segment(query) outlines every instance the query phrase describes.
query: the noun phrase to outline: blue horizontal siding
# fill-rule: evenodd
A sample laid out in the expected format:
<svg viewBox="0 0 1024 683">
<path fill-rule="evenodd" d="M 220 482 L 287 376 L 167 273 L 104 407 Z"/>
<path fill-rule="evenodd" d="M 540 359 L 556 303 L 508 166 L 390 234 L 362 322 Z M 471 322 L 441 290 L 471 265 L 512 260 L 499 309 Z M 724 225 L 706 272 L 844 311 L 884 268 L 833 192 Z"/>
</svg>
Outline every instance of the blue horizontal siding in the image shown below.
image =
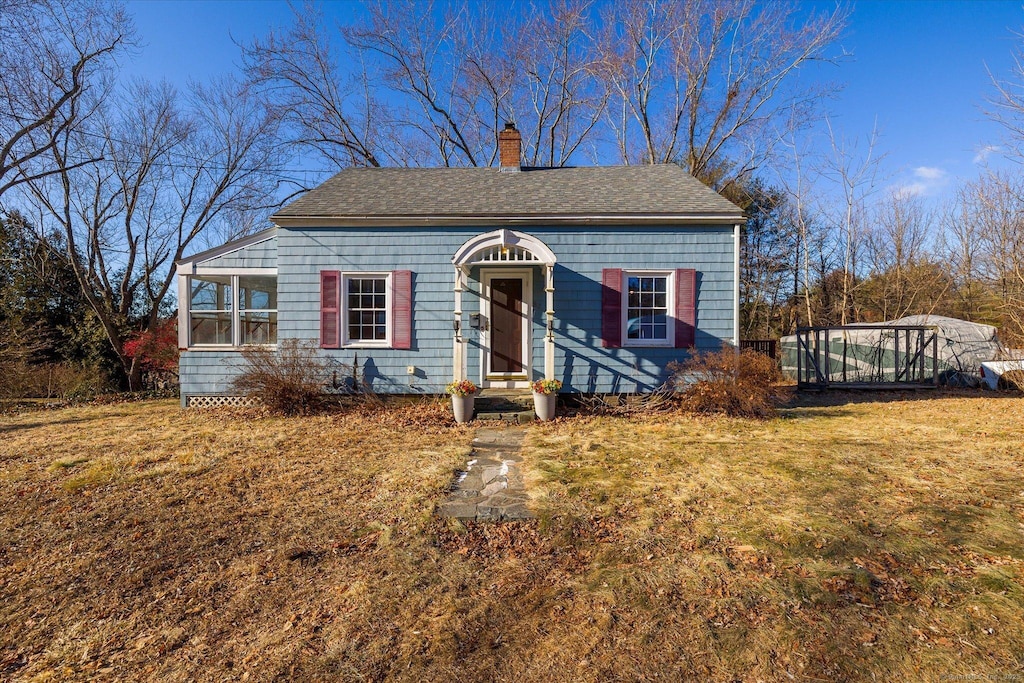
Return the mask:
<svg viewBox="0 0 1024 683">
<path fill-rule="evenodd" d="M 694 268 L 698 273 L 697 324 L 696 344 L 699 349 L 716 349 L 733 335 L 733 236 L 731 226 L 684 227 L 533 227 L 527 232 L 544 241 L 559 258 L 555 271 L 555 366 L 567 392 L 647 391 L 664 381 L 666 364 L 686 356 L 682 349 L 648 348 L 604 349 L 601 345 L 601 273 L 603 268 L 644 269 Z M 319 340 L 319 272 L 324 269 L 361 272 L 407 269 L 413 272 L 413 342 L 411 350 L 373 349 L 328 350 L 321 353 L 345 364 L 358 360 L 367 380 L 378 393 L 440 392 L 452 375 L 452 312 L 454 305 L 452 255 L 470 238 L 492 228 L 436 229 L 279 229 L 276 240 L 279 298 L 279 339 Z M 226 393 L 234 369 L 228 367 L 232 352 L 189 352 L 182 355 L 182 393 Z M 469 378 L 480 383 L 480 334 L 468 328 L 468 315 L 480 309 L 479 271 L 474 267 L 469 292 L 462 294 Z M 543 268 L 534 267 L 532 351 L 534 377 L 542 376 L 545 296 Z M 417 367 L 411 378 L 406 371 L 409 364 Z"/>
<path fill-rule="evenodd" d="M 231 394 L 231 381 L 241 372 L 242 360 L 240 353 L 232 351 L 190 351 L 182 351 L 179 360 L 179 376 L 182 407 L 186 405 L 186 396 L 208 394 Z"/>
</svg>

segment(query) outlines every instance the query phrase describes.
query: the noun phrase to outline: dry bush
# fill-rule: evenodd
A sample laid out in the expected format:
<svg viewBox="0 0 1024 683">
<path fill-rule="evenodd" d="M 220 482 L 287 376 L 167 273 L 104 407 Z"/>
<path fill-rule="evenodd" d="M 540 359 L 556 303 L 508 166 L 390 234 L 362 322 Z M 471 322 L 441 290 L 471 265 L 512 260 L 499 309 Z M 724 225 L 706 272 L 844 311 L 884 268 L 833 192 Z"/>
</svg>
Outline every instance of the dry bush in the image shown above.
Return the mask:
<svg viewBox="0 0 1024 683">
<path fill-rule="evenodd" d="M 38 396 L 42 396 L 45 387 L 45 397 L 53 397 L 69 400 L 84 398 L 89 398 L 113 389 L 113 385 L 105 373 L 99 367 L 70 363 L 63 363 L 49 365 L 37 366 L 36 371 Z"/>
<path fill-rule="evenodd" d="M 668 368 L 672 375 L 669 381 L 671 386 L 681 392 L 680 405 L 684 411 L 700 414 L 723 414 L 728 416 L 764 419 L 776 415 L 775 405 L 783 391 L 777 386 L 782 379 L 780 369 L 774 359 L 749 349 L 738 352 L 732 347 L 724 346 L 721 350 L 714 352 L 696 352 L 687 361 L 671 363 Z"/>
<path fill-rule="evenodd" d="M 314 342 L 290 339 L 281 342 L 276 349 L 260 346 L 248 347 L 242 350 L 243 369 L 240 375 L 233 380 L 232 389 L 245 395 L 257 398 L 274 414 L 289 416 L 314 414 L 323 410 L 327 406 L 325 387 L 330 385 L 330 379 L 335 368 L 330 360 L 320 355 Z"/>
<path fill-rule="evenodd" d="M 595 415 L 639 416 L 662 412 L 674 409 L 677 404 L 677 394 L 671 386 L 662 385 L 649 392 L 633 394 L 604 394 L 582 395 L 574 399 L 584 413 Z"/>
<path fill-rule="evenodd" d="M 1009 370 L 1001 375 L 996 386 L 1001 390 L 1024 391 L 1024 371 L 1020 370 Z"/>
<path fill-rule="evenodd" d="M 96 362 L 75 362 L 45 363 L 35 362 L 40 354 L 48 348 L 45 331 L 37 324 L 20 330 L 13 330 L 8 323 L 0 327 L 0 398 L 16 399 L 31 398 L 59 399 L 65 401 L 87 399 L 115 389 L 113 382 Z"/>
<path fill-rule="evenodd" d="M 11 398 L 44 398 L 70 400 L 90 398 L 104 392 L 112 390 L 113 386 L 106 374 L 98 367 L 73 363 L 32 364 L 21 360 L 10 362 L 0 363 L 0 396 Z"/>
</svg>

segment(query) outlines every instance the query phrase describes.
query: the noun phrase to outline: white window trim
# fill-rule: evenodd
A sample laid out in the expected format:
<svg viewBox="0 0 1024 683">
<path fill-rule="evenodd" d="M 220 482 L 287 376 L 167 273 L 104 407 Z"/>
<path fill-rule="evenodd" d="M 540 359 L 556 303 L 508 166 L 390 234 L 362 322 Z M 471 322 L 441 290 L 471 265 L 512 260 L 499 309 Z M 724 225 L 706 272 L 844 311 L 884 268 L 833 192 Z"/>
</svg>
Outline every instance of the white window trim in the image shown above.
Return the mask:
<svg viewBox="0 0 1024 683">
<path fill-rule="evenodd" d="M 278 276 L 277 270 L 265 269 L 219 269 L 203 269 L 190 275 L 179 275 L 179 349 L 194 351 L 213 351 L 240 350 L 244 348 L 261 347 L 275 350 L 278 344 L 241 344 L 241 310 L 239 304 L 239 277 L 256 276 L 273 276 L 276 280 Z M 192 344 L 192 312 L 191 303 L 193 278 L 203 278 L 203 276 L 230 276 L 230 285 L 232 294 L 231 325 L 231 342 L 222 344 Z M 276 312 L 280 309 L 247 309 L 247 312 Z"/>
<path fill-rule="evenodd" d="M 392 271 L 354 272 L 342 271 L 340 275 L 339 292 L 339 321 L 341 337 L 341 348 L 348 349 L 373 348 L 391 348 L 393 332 L 393 310 L 394 292 Z M 386 335 L 384 340 L 351 340 L 349 336 L 348 313 L 348 292 L 347 283 L 349 279 L 363 279 L 384 278 L 386 283 L 385 287 Z"/>
<path fill-rule="evenodd" d="M 676 326 L 675 313 L 676 308 L 675 303 L 676 291 L 675 270 L 622 269 L 620 322 L 622 347 L 675 348 L 675 330 Z M 649 277 L 666 277 L 666 339 L 646 340 L 629 339 L 628 334 L 628 281 L 630 276 Z"/>
</svg>

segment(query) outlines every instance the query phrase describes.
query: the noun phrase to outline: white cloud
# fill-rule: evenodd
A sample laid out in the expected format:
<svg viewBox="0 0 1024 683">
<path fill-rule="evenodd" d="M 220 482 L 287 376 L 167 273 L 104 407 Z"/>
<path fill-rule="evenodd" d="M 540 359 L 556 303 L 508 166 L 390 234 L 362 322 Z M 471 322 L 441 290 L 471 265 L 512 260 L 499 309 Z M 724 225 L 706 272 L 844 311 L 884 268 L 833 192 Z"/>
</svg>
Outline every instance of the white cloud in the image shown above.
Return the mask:
<svg viewBox="0 0 1024 683">
<path fill-rule="evenodd" d="M 981 164 L 985 163 L 990 155 L 1000 151 L 1000 147 L 995 145 L 985 145 L 979 149 L 973 158 L 972 162 L 975 164 Z"/>
<path fill-rule="evenodd" d="M 926 181 L 935 181 L 942 180 L 945 176 L 947 172 L 942 169 L 935 167 L 920 166 L 914 169 L 914 176 Z"/>
<path fill-rule="evenodd" d="M 893 189 L 893 195 L 900 198 L 906 197 L 917 196 L 927 194 L 929 187 L 924 183 L 917 182 L 896 186 Z"/>
<path fill-rule="evenodd" d="M 933 196 L 940 193 L 942 189 L 949 184 L 950 178 L 949 173 L 944 169 L 937 167 L 920 166 L 912 168 L 909 175 L 889 188 L 892 194 L 898 197 L 927 196 Z"/>
</svg>

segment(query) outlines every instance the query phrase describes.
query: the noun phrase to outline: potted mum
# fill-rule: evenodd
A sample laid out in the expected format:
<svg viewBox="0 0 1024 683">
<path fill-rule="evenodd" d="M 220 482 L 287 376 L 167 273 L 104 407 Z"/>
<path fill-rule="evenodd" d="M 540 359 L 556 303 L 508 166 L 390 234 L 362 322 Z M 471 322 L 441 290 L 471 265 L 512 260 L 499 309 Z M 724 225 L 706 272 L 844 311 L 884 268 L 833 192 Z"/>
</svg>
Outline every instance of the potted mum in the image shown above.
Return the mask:
<svg viewBox="0 0 1024 683">
<path fill-rule="evenodd" d="M 445 391 L 451 396 L 454 418 L 459 423 L 465 423 L 472 419 L 474 411 L 474 396 L 478 389 L 474 383 L 467 379 L 454 381 L 447 385 Z"/>
<path fill-rule="evenodd" d="M 558 392 L 562 387 L 562 382 L 555 379 L 544 379 L 535 381 L 532 385 L 535 410 L 536 414 L 540 420 L 547 421 L 554 418 Z"/>
</svg>

